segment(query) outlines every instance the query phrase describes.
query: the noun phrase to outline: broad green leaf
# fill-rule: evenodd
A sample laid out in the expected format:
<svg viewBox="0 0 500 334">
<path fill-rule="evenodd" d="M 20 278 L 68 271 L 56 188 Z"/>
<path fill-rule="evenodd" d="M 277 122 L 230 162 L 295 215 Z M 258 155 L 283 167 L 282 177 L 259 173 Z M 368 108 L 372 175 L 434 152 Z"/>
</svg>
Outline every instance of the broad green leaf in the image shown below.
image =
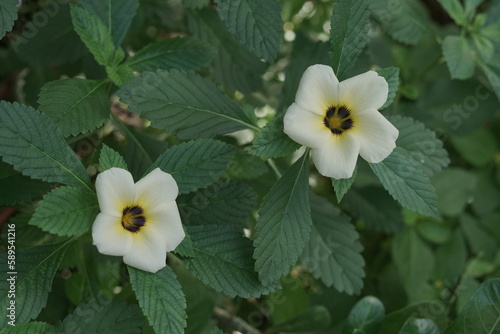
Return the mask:
<svg viewBox="0 0 500 334">
<path fill-rule="evenodd" d="M 442 5 L 445 10 L 455 22 L 457 25 L 464 26 L 467 24 L 467 21 L 464 8 L 462 4 L 459 0 L 438 0 L 438 2 Z"/>
<path fill-rule="evenodd" d="M 437 204 L 437 197 L 434 189 L 425 173 L 397 151 L 393 151 L 386 159 L 377 164 L 370 163 L 370 166 L 382 183 L 385 189 L 403 206 L 410 210 L 432 217 L 438 217 Z"/>
<path fill-rule="evenodd" d="M 43 322 L 31 322 L 27 323 L 17 324 L 14 326 L 10 326 L 1 330 L 0 329 L 0 334 L 55 334 L 55 328 L 51 325 L 47 323 Z"/>
<path fill-rule="evenodd" d="M 451 228 L 441 221 L 431 220 L 424 220 L 422 221 L 418 221 L 416 226 L 417 230 L 422 237 L 426 240 L 432 243 L 440 245 L 444 244 L 449 241 L 451 234 Z"/>
<path fill-rule="evenodd" d="M 329 311 L 324 305 L 314 305 L 302 312 L 283 322 L 278 323 L 272 326 L 267 332 L 270 333 L 279 333 L 286 332 L 284 333 L 313 332 L 317 332 L 327 330 L 330 326 L 332 319 Z"/>
<path fill-rule="evenodd" d="M 465 0 L 465 11 L 466 15 L 469 15 L 473 13 L 473 11 L 485 0 Z"/>
<path fill-rule="evenodd" d="M 29 248 L 20 248 L 16 249 L 15 265 L 8 264 L 7 259 L 7 252 L 2 253 L 0 257 L 0 278 L 2 282 L 0 286 L 0 306 L 2 310 L 6 310 L 12 300 L 15 300 L 15 319 L 16 323 L 26 322 L 37 317 L 40 312 L 47 302 L 47 298 L 52 286 L 52 282 L 62 258 L 67 248 L 68 242 L 64 243 L 40 246 Z M 9 297 L 10 281 L 15 282 L 15 299 Z M 0 319 L 0 328 L 5 327 L 10 318 L 3 316 Z"/>
<path fill-rule="evenodd" d="M 276 281 L 294 265 L 304 248 L 307 241 L 309 240 L 312 222 L 309 205 L 309 186 L 308 182 L 309 172 L 309 155 L 307 151 L 295 164 L 290 167 L 264 198 L 263 204 L 259 210 L 259 217 L 257 221 L 254 241 L 255 251 L 253 256 L 256 260 L 255 267 L 263 284 L 268 285 Z"/>
<path fill-rule="evenodd" d="M 162 69 L 169 70 L 173 68 L 186 71 L 193 70 L 197 70 L 205 65 L 212 60 L 215 55 L 214 49 L 206 42 L 189 37 L 183 38 L 173 38 L 160 41 L 150 44 L 135 53 L 133 57 L 128 60 L 126 64 L 136 71 L 154 71 L 157 69 Z"/>
<path fill-rule="evenodd" d="M 478 221 L 471 216 L 467 214 L 463 214 L 460 218 L 460 223 L 461 229 L 469 246 L 471 253 L 481 256 L 485 259 L 490 261 L 494 259 L 498 250 L 498 240 L 479 225 Z"/>
<path fill-rule="evenodd" d="M 45 115 L 40 113 L 33 108 L 24 106 L 17 103 L 11 103 L 0 101 L 0 142 L 1 140 L 0 151 L 3 161 L 13 165 L 16 170 L 20 171 L 25 175 L 48 182 L 60 183 L 85 188 L 93 192 L 88 175 L 84 167 L 66 143 L 60 129 Z"/>
<path fill-rule="evenodd" d="M 442 302 L 437 299 L 430 300 L 414 303 L 386 315 L 378 333 L 382 334 L 398 334 L 401 328 L 409 317 L 422 318 L 428 318 L 434 321 L 441 328 L 445 327 L 448 321 L 447 312 L 448 312 Z"/>
<path fill-rule="evenodd" d="M 6 33 L 12 30 L 14 23 L 18 16 L 18 4 L 19 4 L 18 0 L 4 0 L 0 5 L 0 40 L 4 37 Z"/>
<path fill-rule="evenodd" d="M 350 178 L 346 179 L 336 179 L 332 178 L 332 185 L 335 191 L 335 194 L 338 202 L 340 203 L 345 194 L 348 192 L 355 180 L 357 175 L 357 168 L 355 168 L 353 174 Z"/>
<path fill-rule="evenodd" d="M 208 139 L 201 139 L 180 144 L 169 149 L 157 159 L 149 169 L 150 171 L 158 167 L 162 170 L 172 175 L 178 184 L 180 193 L 187 193 L 206 186 L 216 181 L 228 167 L 233 158 L 236 151 L 234 147 L 219 141 Z"/>
<path fill-rule="evenodd" d="M 52 81 L 45 84 L 41 89 L 38 101 L 40 110 L 52 119 L 55 124 L 59 127 L 65 136 L 76 135 L 93 130 L 102 125 L 109 117 L 110 105 L 104 83 L 103 81 L 96 81 L 73 78 L 68 79 Z"/>
<path fill-rule="evenodd" d="M 220 181 L 208 187 L 189 194 L 178 197 L 177 202 L 181 214 L 182 220 L 185 225 L 206 225 L 204 224 L 216 225 L 233 226 L 238 228 L 245 227 L 248 218 L 257 201 L 257 196 L 251 187 L 243 183 L 234 182 L 226 179 L 221 179 Z"/>
<path fill-rule="evenodd" d="M 438 200 L 437 202 L 440 213 L 447 216 L 459 216 L 465 208 L 468 202 L 472 200 L 473 193 L 476 182 L 476 176 L 471 172 L 461 168 L 453 167 L 444 170 L 434 176 L 432 180 L 434 187 L 435 187 Z"/>
<path fill-rule="evenodd" d="M 155 273 L 147 272 L 128 266 L 128 271 L 130 275 L 130 281 L 133 289 L 139 302 L 140 307 L 157 333 L 182 333 L 186 325 L 186 315 L 185 311 L 186 305 L 184 294 L 178 281 L 175 274 L 169 266 L 167 266 Z"/>
<path fill-rule="evenodd" d="M 280 14 L 281 10 L 280 4 L 275 0 L 218 0 L 216 9 L 220 17 L 225 24 L 229 32 L 233 34 L 239 42 L 259 57 L 264 59 L 268 62 L 272 63 L 277 55 L 283 30 L 282 26 L 283 22 Z"/>
<path fill-rule="evenodd" d="M 228 173 L 231 178 L 239 180 L 249 180 L 257 178 L 269 172 L 269 166 L 267 162 L 259 157 L 249 154 L 248 151 L 238 150 L 233 161 L 228 170 Z"/>
<path fill-rule="evenodd" d="M 71 15 L 74 28 L 95 59 L 100 65 L 113 67 L 115 66 L 124 59 L 125 55 L 122 49 L 114 46 L 111 34 L 107 26 L 96 16 L 83 8 L 79 7 L 75 5 L 71 5 Z"/>
<path fill-rule="evenodd" d="M 160 70 L 153 72 L 146 72 L 140 77 L 133 78 L 129 84 L 122 86 L 118 93 L 122 101 L 127 104 L 130 111 L 141 115 L 141 118 L 152 121 L 152 126 L 163 129 L 169 133 L 176 135 L 181 139 L 188 139 L 205 138 L 220 134 L 224 134 L 248 128 L 254 128 L 239 106 L 219 89 L 214 83 L 191 72 L 183 72 L 174 69 L 170 71 Z"/>
<path fill-rule="evenodd" d="M 128 170 L 127 165 L 124 159 L 120 154 L 106 145 L 104 143 L 100 151 L 99 160 L 100 173 L 114 167 L 120 168 Z"/>
<path fill-rule="evenodd" d="M 343 331 L 344 334 L 354 334 L 358 333 L 371 334 L 376 334 L 385 316 L 385 308 L 382 302 L 377 298 L 373 296 L 364 297 L 356 303 L 349 313 L 346 324 Z"/>
<path fill-rule="evenodd" d="M 13 169 L 11 165 L 2 162 L 0 158 L 0 205 L 14 206 L 17 204 L 30 201 L 37 198 L 41 198 L 43 194 L 50 190 L 50 184 L 39 180 L 33 179 L 18 172 Z"/>
<path fill-rule="evenodd" d="M 419 319 L 411 317 L 407 320 L 399 332 L 399 334 L 441 334 L 439 329 L 433 320 L 425 318 Z"/>
<path fill-rule="evenodd" d="M 397 92 L 399 85 L 399 76 L 400 70 L 396 67 L 390 67 L 382 69 L 376 71 L 381 76 L 385 78 L 388 84 L 389 90 L 387 99 L 383 106 L 379 110 L 385 109 L 390 106 L 393 102 Z"/>
<path fill-rule="evenodd" d="M 444 38 L 442 46 L 445 59 L 452 79 L 460 79 L 462 80 L 470 78 L 473 74 L 474 70 L 474 60 L 472 56 L 472 51 L 469 45 L 469 41 L 463 36 L 455 36 L 449 35 Z"/>
<path fill-rule="evenodd" d="M 450 139 L 454 147 L 467 162 L 477 167 L 482 167 L 495 160 L 495 156 L 500 150 L 497 140 L 493 132 L 483 128 L 479 128 L 476 130 L 467 134 L 457 135 L 452 135 Z"/>
<path fill-rule="evenodd" d="M 254 262 L 251 256 L 253 249 L 250 240 L 245 237 L 240 229 L 217 225 L 203 225 L 201 226 L 189 226 L 187 230 L 193 241 L 195 253 L 195 257 L 183 259 L 183 261 L 188 269 L 197 277 L 206 284 L 212 287 L 217 291 L 231 297 L 239 296 L 244 298 L 251 297 L 258 297 L 278 288 L 278 284 L 272 284 L 268 286 L 263 286 L 259 281 L 257 274 L 254 270 Z"/>
<path fill-rule="evenodd" d="M 71 236 L 80 234 L 90 230 L 95 219 L 100 210 L 95 193 L 91 193 L 80 188 L 67 186 L 63 186 L 55 189 L 43 197 L 43 198 L 29 223 L 42 229 L 47 232 L 62 236 Z"/>
<path fill-rule="evenodd" d="M 129 83 L 131 78 L 134 76 L 133 70 L 126 64 L 120 64 L 122 65 L 114 66 L 106 66 L 105 69 L 108 76 L 110 80 L 117 85 L 120 86 L 126 83 Z"/>
<path fill-rule="evenodd" d="M 492 334 L 500 331 L 500 279 L 491 279 L 481 284 L 476 290 L 454 322 L 448 327 L 444 334 L 474 333 L 475 334 Z"/>
<path fill-rule="evenodd" d="M 479 34 L 472 34 L 472 41 L 473 39 L 475 49 L 479 52 L 480 57 L 486 62 L 490 61 L 490 60 L 493 56 L 495 51 L 495 47 L 492 41 L 489 39 Z"/>
<path fill-rule="evenodd" d="M 283 115 L 278 115 L 268 122 L 262 130 L 257 134 L 249 153 L 262 158 L 276 158 L 288 155 L 296 151 L 301 146 L 287 136 L 283 131 Z"/>
<path fill-rule="evenodd" d="M 100 18 L 111 34 L 113 42 L 116 47 L 119 47 L 123 41 L 139 6 L 139 0 L 108 0 L 104 1 L 100 0 L 80 0 L 79 2 L 82 7 L 94 15 Z"/>
<path fill-rule="evenodd" d="M 368 10 L 368 0 L 334 0 L 331 19 L 330 38 L 330 63 L 337 77 L 341 81 L 346 79 L 349 72 L 352 69 L 365 46 L 368 38 L 369 22 L 370 14 Z"/>
<path fill-rule="evenodd" d="M 463 236 L 459 229 L 456 229 L 451 235 L 449 240 L 445 245 L 438 247 L 435 251 L 436 264 L 434 270 L 433 279 L 442 281 L 455 282 L 460 277 L 461 277 L 464 271 L 468 252 Z"/>
<path fill-rule="evenodd" d="M 324 198 L 311 193 L 310 202 L 312 219 L 313 223 L 310 238 L 301 257 L 301 262 L 303 266 L 307 267 L 315 278 L 320 279 L 328 287 L 333 286 L 340 292 L 344 292 L 351 295 L 359 293 L 363 286 L 363 279 L 365 275 L 363 268 L 365 263 L 361 253 L 363 249 L 359 241 L 359 236 L 357 232 L 347 216 L 343 215 L 340 211 Z"/>
<path fill-rule="evenodd" d="M 47 234 L 38 228 L 30 225 L 28 223 L 33 214 L 25 212 L 21 212 L 12 217 L 8 220 L 8 224 L 15 224 L 16 235 L 15 246 L 21 248 L 31 247 L 39 244 L 47 235 Z M 7 226 L 1 230 L 1 235 L 4 247 L 7 248 L 8 234 L 8 230 Z"/>
<path fill-rule="evenodd" d="M 185 228 L 184 227 L 185 236 L 181 243 L 178 245 L 174 251 L 177 254 L 184 257 L 193 257 L 195 256 L 194 247 L 193 243 L 188 233 L 187 233 Z M 182 219 L 183 224 L 186 223 Z"/>
<path fill-rule="evenodd" d="M 425 127 L 425 125 L 409 117 L 391 116 L 387 118 L 399 131 L 399 135 L 396 142 L 396 151 L 405 157 L 425 172 L 429 177 L 442 170 L 442 168 L 447 167 L 450 162 L 447 151 L 443 147 L 443 142 L 437 138 L 434 132 Z"/>
</svg>

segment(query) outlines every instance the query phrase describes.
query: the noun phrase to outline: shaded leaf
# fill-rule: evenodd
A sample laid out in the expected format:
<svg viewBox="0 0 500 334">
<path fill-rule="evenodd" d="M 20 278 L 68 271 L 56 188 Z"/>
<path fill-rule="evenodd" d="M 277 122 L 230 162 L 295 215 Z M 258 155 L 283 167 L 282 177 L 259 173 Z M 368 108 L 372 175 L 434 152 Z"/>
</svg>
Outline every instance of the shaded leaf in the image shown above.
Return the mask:
<svg viewBox="0 0 500 334">
<path fill-rule="evenodd" d="M 18 4 L 19 4 L 18 0 L 4 0 L 0 5 L 0 40 L 4 37 L 6 33 L 12 30 L 14 23 L 18 16 Z"/>
<path fill-rule="evenodd" d="M 17 324 L 14 326 L 10 326 L 1 330 L 0 329 L 0 334 L 55 334 L 55 328 L 51 325 L 47 323 L 43 322 L 31 322 L 27 323 Z"/>
<path fill-rule="evenodd" d="M 262 158 L 276 158 L 288 155 L 296 151 L 301 146 L 295 142 L 283 132 L 283 115 L 277 115 L 270 121 L 266 125 L 261 131 L 257 134 L 249 153 Z"/>
<path fill-rule="evenodd" d="M 336 197 L 338 202 L 340 203 L 345 194 L 348 192 L 355 180 L 357 175 L 357 168 L 355 168 L 353 174 L 350 178 L 344 179 L 337 179 L 333 178 L 331 179 L 333 188 L 334 188 Z"/>
<path fill-rule="evenodd" d="M 128 170 L 127 165 L 124 159 L 120 154 L 109 147 L 103 143 L 99 156 L 99 166 L 100 172 L 107 170 L 114 167 L 120 168 Z"/>
<path fill-rule="evenodd" d="M 382 69 L 376 71 L 381 76 L 385 78 L 388 84 L 389 90 L 387 99 L 383 106 L 378 110 L 382 110 L 390 106 L 393 102 L 397 92 L 399 85 L 399 75 L 400 71 L 398 67 L 390 67 Z"/>
<path fill-rule="evenodd" d="M 399 332 L 399 334 L 441 334 L 439 329 L 433 320 L 424 318 L 422 319 L 413 318 L 413 317 L 407 320 Z"/>
<path fill-rule="evenodd" d="M 383 320 L 385 315 L 385 307 L 379 299 L 373 296 L 364 297 L 356 303 L 349 313 L 346 324 L 343 331 L 344 334 L 359 333 L 372 334 L 376 334 Z"/>
<path fill-rule="evenodd" d="M 474 60 L 471 53 L 472 51 L 469 45 L 469 41 L 463 36 L 450 36 L 445 37 L 442 44 L 444 56 L 452 79 L 460 79 L 462 80 L 470 78 L 473 74 L 474 70 Z"/>
</svg>

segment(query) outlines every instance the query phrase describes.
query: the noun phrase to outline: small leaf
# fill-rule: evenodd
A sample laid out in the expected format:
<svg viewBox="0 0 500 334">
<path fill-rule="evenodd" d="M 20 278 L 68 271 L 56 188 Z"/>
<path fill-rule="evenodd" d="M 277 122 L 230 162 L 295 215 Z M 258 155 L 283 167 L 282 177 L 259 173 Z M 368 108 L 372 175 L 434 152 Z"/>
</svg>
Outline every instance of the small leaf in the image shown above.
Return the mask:
<svg viewBox="0 0 500 334">
<path fill-rule="evenodd" d="M 51 325 L 47 323 L 43 322 L 31 322 L 27 323 L 17 324 L 14 326 L 10 326 L 1 330 L 0 329 L 0 334 L 55 334 L 55 328 Z"/>
<path fill-rule="evenodd" d="M 0 5 L 0 40 L 4 37 L 6 33 L 12 30 L 14 23 L 18 16 L 18 6 L 19 4 L 18 0 L 4 0 Z"/>
<path fill-rule="evenodd" d="M 472 51 L 469 45 L 469 41 L 463 36 L 452 36 L 450 35 L 445 37 L 442 44 L 444 56 L 452 79 L 460 79 L 462 80 L 470 78 L 473 74 L 474 70 L 474 60 L 471 53 Z"/>
<path fill-rule="evenodd" d="M 120 168 L 128 170 L 127 165 L 124 159 L 120 154 L 106 145 L 104 143 L 100 151 L 99 160 L 100 173 L 114 167 Z"/>
<path fill-rule="evenodd" d="M 336 179 L 332 178 L 332 185 L 334 188 L 336 196 L 338 203 L 340 203 L 345 194 L 348 192 L 355 180 L 357 175 L 357 168 L 355 168 L 353 174 L 350 178 L 344 179 Z"/>
<path fill-rule="evenodd" d="M 438 0 L 438 2 L 442 5 L 445 10 L 455 22 L 458 25 L 462 26 L 466 26 L 467 22 L 465 11 L 463 6 L 459 0 Z"/>
<path fill-rule="evenodd" d="M 393 102 L 397 92 L 399 84 L 399 76 L 400 70 L 396 67 L 390 67 L 382 69 L 376 71 L 381 76 L 385 78 L 388 84 L 389 88 L 388 96 L 386 101 L 383 106 L 379 110 L 385 109 L 390 106 Z"/>
<path fill-rule="evenodd" d="M 470 15 L 484 0 L 465 0 L 465 11 L 466 15 Z"/>
<path fill-rule="evenodd" d="M 489 62 L 493 56 L 495 51 L 495 47 L 492 41 L 491 41 L 487 38 L 479 34 L 473 34 L 472 37 L 474 44 L 475 49 L 479 52 L 479 54 L 481 57 L 485 62 Z"/>
<path fill-rule="evenodd" d="M 419 319 L 411 317 L 405 323 L 399 332 L 399 334 L 441 334 L 439 329 L 433 320 L 424 318 L 423 319 Z"/>
<path fill-rule="evenodd" d="M 355 304 L 348 315 L 347 322 L 342 333 L 349 334 L 361 333 L 368 334 L 376 334 L 385 316 L 385 307 L 379 299 L 373 296 L 365 296 Z"/>
</svg>

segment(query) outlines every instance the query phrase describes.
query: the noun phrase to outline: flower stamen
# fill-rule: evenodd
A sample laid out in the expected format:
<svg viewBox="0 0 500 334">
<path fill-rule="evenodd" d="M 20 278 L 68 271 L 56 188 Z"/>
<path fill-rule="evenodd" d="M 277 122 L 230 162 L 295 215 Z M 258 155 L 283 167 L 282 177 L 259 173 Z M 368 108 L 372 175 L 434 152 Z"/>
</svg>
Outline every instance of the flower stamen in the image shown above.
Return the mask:
<svg viewBox="0 0 500 334">
<path fill-rule="evenodd" d="M 139 206 L 128 206 L 123 209 L 122 214 L 121 224 L 123 228 L 130 232 L 136 233 L 140 231 L 140 228 L 146 224 L 146 219 L 143 213 L 143 209 Z"/>
<path fill-rule="evenodd" d="M 344 106 L 337 108 L 332 106 L 327 109 L 325 118 L 324 119 L 324 124 L 332 133 L 336 135 L 340 135 L 347 130 L 353 128 L 354 122 L 351 117 L 351 114 L 348 108 Z"/>
</svg>

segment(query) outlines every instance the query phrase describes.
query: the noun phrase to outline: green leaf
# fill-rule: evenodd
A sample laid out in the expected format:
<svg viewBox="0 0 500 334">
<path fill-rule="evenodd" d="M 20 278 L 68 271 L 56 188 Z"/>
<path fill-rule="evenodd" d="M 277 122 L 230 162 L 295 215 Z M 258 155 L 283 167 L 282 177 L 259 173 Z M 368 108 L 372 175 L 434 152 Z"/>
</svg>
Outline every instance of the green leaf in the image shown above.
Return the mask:
<svg viewBox="0 0 500 334">
<path fill-rule="evenodd" d="M 398 67 L 390 67 L 382 69 L 376 71 L 381 76 L 385 78 L 388 84 L 389 90 L 387 99 L 383 106 L 379 110 L 385 109 L 390 106 L 393 102 L 397 92 L 399 85 L 399 75 L 400 71 Z"/>
<path fill-rule="evenodd" d="M 399 334 L 441 334 L 439 329 L 433 320 L 424 318 L 422 319 L 413 318 L 413 317 L 407 320 L 399 332 Z"/>
<path fill-rule="evenodd" d="M 397 334 L 408 318 L 412 317 L 419 318 L 428 318 L 432 320 L 441 327 L 446 327 L 448 312 L 442 302 L 437 299 L 414 303 L 391 313 L 387 314 L 379 330 L 379 333 L 388 334 Z"/>
<path fill-rule="evenodd" d="M 209 139 L 200 139 L 184 143 L 169 149 L 157 159 L 149 169 L 150 171 L 158 167 L 162 170 L 172 175 L 178 184 L 180 193 L 187 193 L 206 186 L 217 180 L 228 167 L 234 156 L 236 149 L 232 146 L 222 142 Z"/>
<path fill-rule="evenodd" d="M 55 334 L 55 328 L 51 325 L 47 323 L 43 322 L 31 322 L 27 323 L 17 324 L 14 326 L 10 326 L 1 330 L 0 329 L 0 334 Z"/>
<path fill-rule="evenodd" d="M 114 167 L 120 168 L 128 170 L 127 165 L 124 159 L 120 154 L 106 145 L 104 143 L 100 151 L 99 160 L 100 173 Z"/>
<path fill-rule="evenodd" d="M 14 23 L 18 16 L 18 6 L 19 2 L 16 0 L 5 0 L 0 5 L 0 40 L 4 37 L 6 33 L 12 30 Z"/>
<path fill-rule="evenodd" d="M 500 64 L 498 65 L 486 64 L 482 62 L 478 62 L 486 76 L 491 86 L 491 88 L 494 92 L 498 99 L 500 100 Z"/>
<path fill-rule="evenodd" d="M 469 41 L 463 36 L 452 36 L 450 35 L 445 37 L 442 44 L 443 52 L 452 79 L 458 79 L 462 80 L 470 78 L 473 74 L 474 70 L 474 60 L 472 56 L 472 51 L 469 45 Z"/>
<path fill-rule="evenodd" d="M 447 329 L 443 334 L 456 334 L 461 333 L 488 334 L 497 333 L 500 329 L 500 279 L 491 279 L 481 284 L 476 290 L 456 319 Z"/>
<path fill-rule="evenodd" d="M 460 218 L 460 225 L 464 235 L 469 245 L 471 253 L 475 254 L 482 257 L 487 260 L 493 260 L 498 250 L 498 242 L 496 238 L 480 226 L 478 222 L 474 218 L 467 214 L 463 214 Z"/>
<path fill-rule="evenodd" d="M 446 216 L 459 216 L 465 208 L 468 202 L 472 199 L 474 189 L 476 182 L 476 178 L 473 173 L 461 168 L 453 167 L 442 171 L 434 176 L 432 180 L 435 187 L 438 200 L 437 202 L 440 213 Z"/>
<path fill-rule="evenodd" d="M 368 10 L 368 0 L 334 0 L 331 19 L 330 40 L 330 59 L 331 65 L 339 81 L 346 79 L 349 72 L 352 69 L 365 46 L 368 38 L 369 24 L 369 20 L 370 14 Z"/>
<path fill-rule="evenodd" d="M 52 282 L 62 258 L 67 248 L 68 242 L 57 244 L 40 246 L 29 248 L 20 248 L 16 249 L 15 260 L 15 266 L 7 265 L 7 252 L 2 253 L 0 257 L 0 278 L 3 283 L 0 286 L 0 306 L 2 310 L 6 310 L 11 304 L 11 301 L 15 301 L 15 319 L 16 323 L 26 322 L 37 317 L 40 312 L 47 302 L 47 298 L 52 286 Z M 6 284 L 8 278 L 15 282 L 15 299 L 9 297 L 10 284 Z M 5 327 L 10 319 L 5 316 L 0 317 L 0 328 Z"/>
<path fill-rule="evenodd" d="M 370 166 L 382 183 L 384 187 L 391 195 L 395 199 L 403 206 L 410 210 L 432 217 L 438 217 L 437 204 L 437 197 L 434 189 L 425 173 L 396 151 L 394 151 L 384 160 L 377 164 L 370 163 Z"/>
<path fill-rule="evenodd" d="M 14 206 L 20 203 L 32 201 L 34 199 L 41 198 L 41 196 L 50 190 L 50 184 L 39 180 L 32 179 L 14 170 L 12 166 L 0 160 L 0 205 Z"/>
<path fill-rule="evenodd" d="M 385 308 L 382 302 L 377 298 L 373 296 L 365 296 L 355 304 L 349 313 L 346 324 L 343 331 L 344 334 L 353 334 L 357 333 L 372 334 L 376 334 L 378 329 L 383 321 L 385 314 Z"/>
<path fill-rule="evenodd" d="M 259 281 L 257 275 L 254 270 L 254 262 L 251 256 L 253 249 L 250 240 L 243 236 L 241 230 L 231 227 L 216 225 L 205 225 L 201 226 L 188 226 L 187 230 L 193 241 L 195 253 L 195 257 L 183 259 L 186 266 L 192 273 L 206 284 L 212 287 L 218 292 L 222 293 L 232 298 L 236 296 L 245 297 L 258 297 L 278 288 L 278 284 L 272 284 L 268 286 L 263 286 Z"/>
<path fill-rule="evenodd" d="M 276 57 L 279 50 L 280 42 L 283 31 L 283 22 L 280 14 L 281 10 L 279 3 L 275 0 L 218 0 L 216 9 L 220 17 L 225 24 L 229 32 L 233 34 L 240 43 L 246 47 L 260 58 L 272 63 Z"/>
<path fill-rule="evenodd" d="M 434 270 L 433 279 L 444 281 L 454 282 L 463 275 L 465 269 L 465 265 L 468 254 L 467 248 L 463 236 L 459 229 L 456 229 L 451 235 L 448 242 L 444 245 L 437 248 L 435 252 L 436 263 Z"/>
<path fill-rule="evenodd" d="M 177 200 L 183 223 L 186 225 L 206 225 L 204 224 L 217 225 L 232 226 L 240 228 L 246 226 L 246 222 L 257 201 L 257 196 L 251 187 L 245 184 L 231 181 L 224 179 L 206 188 L 197 191 L 188 195 L 179 196 Z"/>
<path fill-rule="evenodd" d="M 285 321 L 276 324 L 269 329 L 268 333 L 280 333 L 284 332 L 288 333 L 292 332 L 296 333 L 301 332 L 317 332 L 327 330 L 332 322 L 331 316 L 329 311 L 324 305 L 315 305 Z"/>
<path fill-rule="evenodd" d="M 48 182 L 60 183 L 85 188 L 93 192 L 87 172 L 74 153 L 65 142 L 64 137 L 59 128 L 45 115 L 40 113 L 32 108 L 15 103 L 0 101 L 0 140 L 2 144 L 0 148 L 0 154 L 4 161 L 14 166 L 16 170 L 20 171 L 25 175 Z"/>
<path fill-rule="evenodd" d="M 183 72 L 174 69 L 170 71 L 159 70 L 155 72 L 146 72 L 140 77 L 133 78 L 129 84 L 122 86 L 118 93 L 122 101 L 127 104 L 130 111 L 141 115 L 141 118 L 152 120 L 152 126 L 163 129 L 169 133 L 176 135 L 181 139 L 207 138 L 220 134 L 224 134 L 248 128 L 254 128 L 240 107 L 217 87 L 214 83 L 191 72 Z"/>
<path fill-rule="evenodd" d="M 481 167 L 485 166 L 489 163 L 494 161 L 496 155 L 500 150 L 497 140 L 493 132 L 483 128 L 479 128 L 474 131 L 466 134 L 458 135 L 454 135 L 450 138 L 455 148 L 465 160 L 476 167 Z"/>
<path fill-rule="evenodd" d="M 41 89 L 38 101 L 40 105 L 39 110 L 49 116 L 53 121 L 62 131 L 64 136 L 75 135 L 96 129 L 104 123 L 109 117 L 110 105 L 105 87 L 103 81 L 95 81 L 82 79 L 70 78 L 71 79 L 59 80 L 46 83 Z"/>
<path fill-rule="evenodd" d="M 451 235 L 451 231 L 449 227 L 440 221 L 432 220 L 424 220 L 418 222 L 416 226 L 417 230 L 422 237 L 426 240 L 435 244 L 445 244 L 449 240 Z"/>
<path fill-rule="evenodd" d="M 313 223 L 310 238 L 301 257 L 301 261 L 302 265 L 308 268 L 316 279 L 320 279 L 328 287 L 333 286 L 340 292 L 344 292 L 351 295 L 359 293 L 363 286 L 363 279 L 365 275 L 363 268 L 365 263 L 361 253 L 363 249 L 359 241 L 359 236 L 353 225 L 350 224 L 350 219 L 343 214 L 326 199 L 311 193 L 310 202 L 312 219 Z"/>
<path fill-rule="evenodd" d="M 485 0 L 465 0 L 465 11 L 466 15 L 469 15 L 473 13 L 473 11 Z"/>
<path fill-rule="evenodd" d="M 238 150 L 233 161 L 228 170 L 228 173 L 231 178 L 239 180 L 248 180 L 257 178 L 269 172 L 269 168 L 267 162 L 259 157 L 249 154 L 248 151 Z"/>
<path fill-rule="evenodd" d="M 437 138 L 434 132 L 425 127 L 425 125 L 409 117 L 391 116 L 387 118 L 399 131 L 399 135 L 396 142 L 396 147 L 395 151 L 401 154 L 425 172 L 430 177 L 436 173 L 441 171 L 444 167 L 447 167 L 450 162 L 447 151 L 443 147 L 443 142 Z"/>
<path fill-rule="evenodd" d="M 126 64 L 136 71 L 154 71 L 157 69 L 166 69 L 164 70 L 177 69 L 186 71 L 193 70 L 197 70 L 206 65 L 214 58 L 215 54 L 214 49 L 206 42 L 190 37 L 172 38 L 156 42 L 148 45 L 135 53 L 133 57 L 128 60 Z"/>
<path fill-rule="evenodd" d="M 183 4 L 186 8 L 199 9 L 207 6 L 210 4 L 210 0 L 184 0 L 183 3 Z"/>
<path fill-rule="evenodd" d="M 130 275 L 130 281 L 133 289 L 139 302 L 140 307 L 157 333 L 182 333 L 186 325 L 186 312 L 185 314 L 186 303 L 185 298 L 180 285 L 176 278 L 176 276 L 170 267 L 166 266 L 156 273 L 147 272 L 128 266 L 128 271 Z"/>
<path fill-rule="evenodd" d="M 134 76 L 133 70 L 126 64 L 122 64 L 118 66 L 106 66 L 105 69 L 108 76 L 117 86 L 120 86 L 126 83 L 129 83 L 131 78 Z"/>
<path fill-rule="evenodd" d="M 36 226 L 47 232 L 63 236 L 71 236 L 80 234 L 90 230 L 95 219 L 100 210 L 95 193 L 91 193 L 80 188 L 66 186 L 55 188 L 43 198 L 29 223 L 31 225 Z"/>
<path fill-rule="evenodd" d="M 353 174 L 350 178 L 346 179 L 338 179 L 338 180 L 333 178 L 331 179 L 335 192 L 338 203 L 340 203 L 345 194 L 348 192 L 355 180 L 357 175 L 357 168 L 355 168 Z"/>
<path fill-rule="evenodd" d="M 89 12 L 100 18 L 111 34 L 114 45 L 118 47 L 123 41 L 139 6 L 139 0 L 109 0 L 105 1 L 97 0 L 80 0 L 80 5 Z"/>
<path fill-rule="evenodd" d="M 263 285 L 268 285 L 276 281 L 284 274 L 288 272 L 291 266 L 295 264 L 309 239 L 312 223 L 309 204 L 309 186 L 308 182 L 309 172 L 309 152 L 307 151 L 295 164 L 290 167 L 264 198 L 263 204 L 259 210 L 259 217 L 257 221 L 254 241 L 255 251 L 253 256 L 256 260 L 255 268 Z"/>
<path fill-rule="evenodd" d="M 184 257 L 195 257 L 194 246 L 192 241 L 188 233 L 187 234 L 184 227 L 185 235 L 185 236 L 181 243 L 178 245 L 174 251 L 177 254 Z"/>
<path fill-rule="evenodd" d="M 296 151 L 301 146 L 295 142 L 283 132 L 283 115 L 277 115 L 262 128 L 261 131 L 257 134 L 249 153 L 262 158 L 276 158 L 288 155 Z"/>
<path fill-rule="evenodd" d="M 74 28 L 95 59 L 100 65 L 113 67 L 115 66 L 124 59 L 125 55 L 121 48 L 116 48 L 113 42 L 111 34 L 106 25 L 96 16 L 84 9 L 75 5 L 71 5 L 71 15 Z"/>
<path fill-rule="evenodd" d="M 492 41 L 489 39 L 479 34 L 472 34 L 472 41 L 473 39 L 475 49 L 479 52 L 479 54 L 481 57 L 485 62 L 489 62 L 493 56 L 495 51 L 495 47 Z"/>
<path fill-rule="evenodd" d="M 462 4 L 461 4 L 459 0 L 438 0 L 438 2 L 442 5 L 445 10 L 455 22 L 457 25 L 464 26 L 467 24 L 467 20 L 465 14 L 464 8 Z"/>
</svg>

